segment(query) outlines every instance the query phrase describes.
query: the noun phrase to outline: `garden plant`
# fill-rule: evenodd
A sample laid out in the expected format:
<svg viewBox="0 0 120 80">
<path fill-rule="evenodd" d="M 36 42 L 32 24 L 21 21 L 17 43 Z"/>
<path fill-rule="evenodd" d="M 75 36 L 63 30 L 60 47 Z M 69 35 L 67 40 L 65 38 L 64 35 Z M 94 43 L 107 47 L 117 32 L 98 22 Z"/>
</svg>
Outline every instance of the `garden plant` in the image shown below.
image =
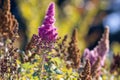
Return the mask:
<svg viewBox="0 0 120 80">
<path fill-rule="evenodd" d="M 55 26 L 55 21 L 58 22 L 55 18 L 55 3 L 53 2 L 50 3 L 46 12 L 44 19 L 42 23 L 38 28 L 37 34 L 33 34 L 32 38 L 30 40 L 27 44 L 24 50 L 21 50 L 18 46 L 17 48 L 16 43 L 19 43 L 19 39 L 20 37 L 18 32 L 19 28 L 18 29 L 19 24 L 17 20 L 10 10 L 11 9 L 10 0 L 4 0 L 3 3 L 2 7 L 0 9 L 0 80 L 120 80 L 120 55 L 113 55 L 112 63 L 108 65 L 106 64 L 109 59 L 108 60 L 109 50 L 109 27 L 107 26 L 105 27 L 104 32 L 101 38 L 98 42 L 98 45 L 91 50 L 87 48 L 85 48 L 83 54 L 81 51 L 78 46 L 79 38 L 78 40 L 79 32 L 78 34 L 78 29 L 76 28 L 73 29 L 72 35 L 64 35 L 64 37 L 60 37 L 58 31 L 57 33 L 58 28 L 56 27 Z"/>
</svg>

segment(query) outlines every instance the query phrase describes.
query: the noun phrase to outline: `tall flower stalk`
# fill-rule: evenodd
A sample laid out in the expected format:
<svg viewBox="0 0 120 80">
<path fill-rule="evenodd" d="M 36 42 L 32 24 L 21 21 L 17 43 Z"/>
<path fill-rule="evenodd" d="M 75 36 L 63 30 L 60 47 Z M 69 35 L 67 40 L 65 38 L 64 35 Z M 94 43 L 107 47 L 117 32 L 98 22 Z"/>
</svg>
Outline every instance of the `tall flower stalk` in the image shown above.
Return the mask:
<svg viewBox="0 0 120 80">
<path fill-rule="evenodd" d="M 49 6 L 48 11 L 47 9 L 46 15 L 43 22 L 42 26 L 40 26 L 38 31 L 39 33 L 40 38 L 44 41 L 47 42 L 55 42 L 56 38 L 57 40 L 57 36 L 58 32 L 57 34 L 56 29 L 54 26 L 55 21 L 54 14 L 55 14 L 54 9 L 54 3 L 51 3 Z"/>
<path fill-rule="evenodd" d="M 44 19 L 42 24 L 38 29 L 38 35 L 36 35 L 34 34 L 31 40 L 27 46 L 26 49 L 27 51 L 32 49 L 34 47 L 36 49 L 38 53 L 40 52 L 41 53 L 45 53 L 49 52 L 53 47 L 54 49 L 54 43 L 55 43 L 57 39 L 57 36 L 58 32 L 57 34 L 56 29 L 54 25 L 55 21 L 54 14 L 55 16 L 54 7 L 55 7 L 53 2 L 51 3 L 50 4 L 47 11 Z"/>
<path fill-rule="evenodd" d="M 93 50 L 85 49 L 84 53 L 83 57 L 84 55 L 84 58 L 89 59 L 92 66 L 96 61 L 97 61 L 97 60 L 99 56 L 101 60 L 100 63 L 102 67 L 104 64 L 104 62 L 106 58 L 106 56 L 109 50 L 109 29 L 110 28 L 106 27 L 103 35 L 101 39 L 98 43 L 98 44 Z"/>
<path fill-rule="evenodd" d="M 43 68 L 45 61 L 45 59 L 48 54 L 46 54 L 50 52 L 53 47 L 54 49 L 54 43 L 55 43 L 57 39 L 57 36 L 58 32 L 57 34 L 56 29 L 54 25 L 55 21 L 54 14 L 55 16 L 54 8 L 54 6 L 55 8 L 54 3 L 50 3 L 50 4 L 47 11 L 44 19 L 42 24 L 39 28 L 38 30 L 38 34 L 36 39 L 39 40 L 37 42 L 39 43 L 35 45 L 38 46 L 41 51 L 42 60 L 40 65 L 38 66 L 40 67 L 38 71 L 40 72 L 40 77 L 42 77 L 42 73 L 44 69 Z"/>
<path fill-rule="evenodd" d="M 72 67 L 77 69 L 78 68 L 80 67 L 80 51 L 77 46 L 77 43 L 78 39 L 77 38 L 78 34 L 77 29 L 74 29 L 71 39 L 71 42 L 69 43 L 68 52 L 68 60 L 71 60 L 73 64 L 72 63 Z"/>
</svg>

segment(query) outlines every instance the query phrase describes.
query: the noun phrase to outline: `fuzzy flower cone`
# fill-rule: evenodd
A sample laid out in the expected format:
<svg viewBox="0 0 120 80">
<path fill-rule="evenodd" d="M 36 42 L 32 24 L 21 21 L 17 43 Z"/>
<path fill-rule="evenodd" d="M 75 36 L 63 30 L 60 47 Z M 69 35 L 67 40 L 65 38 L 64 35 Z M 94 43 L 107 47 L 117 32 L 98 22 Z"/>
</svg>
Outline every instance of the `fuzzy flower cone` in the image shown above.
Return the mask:
<svg viewBox="0 0 120 80">
<path fill-rule="evenodd" d="M 85 59 L 89 59 L 92 66 L 97 60 L 99 56 L 101 60 L 100 61 L 101 66 L 104 66 L 104 62 L 106 58 L 106 54 L 108 53 L 109 49 L 109 28 L 107 27 L 106 26 L 105 31 L 101 39 L 98 44 L 94 49 L 90 51 L 89 49 L 85 49 L 84 54 L 85 55 L 83 55 Z"/>
<path fill-rule="evenodd" d="M 39 32 L 38 30 L 40 38 L 44 41 L 47 42 L 55 42 L 57 38 L 57 34 L 59 33 L 56 32 L 56 28 L 54 26 L 55 20 L 54 16 L 55 12 L 54 11 L 54 3 L 51 3 L 48 8 L 46 15 L 43 22 L 42 26 L 39 27 Z"/>
</svg>

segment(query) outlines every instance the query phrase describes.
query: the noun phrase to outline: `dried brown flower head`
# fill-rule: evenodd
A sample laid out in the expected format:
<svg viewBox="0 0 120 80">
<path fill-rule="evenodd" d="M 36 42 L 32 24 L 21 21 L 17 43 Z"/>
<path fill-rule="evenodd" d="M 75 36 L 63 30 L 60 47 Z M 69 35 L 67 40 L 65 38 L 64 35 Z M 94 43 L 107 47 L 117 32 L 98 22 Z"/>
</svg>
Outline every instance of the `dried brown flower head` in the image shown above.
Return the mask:
<svg viewBox="0 0 120 80">
<path fill-rule="evenodd" d="M 3 5 L 1 10 L 0 8 L 0 35 L 6 37 L 4 38 L 8 38 L 12 39 L 12 38 L 17 36 L 18 28 L 18 23 L 14 16 L 14 14 L 13 16 L 11 12 L 10 11 L 10 0 L 4 0 L 4 4 Z"/>
<path fill-rule="evenodd" d="M 59 45 L 61 52 L 61 53 L 66 54 L 66 52 L 67 46 L 68 48 L 66 41 L 67 43 L 67 39 L 68 37 L 69 36 L 65 35 L 62 41 L 62 44 Z"/>
<path fill-rule="evenodd" d="M 25 62 L 31 61 L 32 57 L 33 59 L 36 53 L 38 54 L 40 50 L 39 49 L 39 45 L 38 47 L 39 43 L 38 44 L 39 40 L 39 37 L 38 36 L 34 34 L 31 39 L 29 43 L 26 45 L 25 54 L 26 54 L 28 58 L 24 60 L 26 61 Z M 30 56 L 29 57 L 29 53 L 32 53 Z M 31 52 L 29 52 L 29 51 L 30 51 Z"/>
<path fill-rule="evenodd" d="M 26 45 L 26 50 L 32 50 L 30 49 L 36 48 L 39 37 L 38 36 L 34 34 L 31 39 L 27 46 Z"/>
<path fill-rule="evenodd" d="M 98 80 L 100 69 L 100 58 L 98 58 L 96 62 L 92 65 L 91 65 L 89 60 L 86 60 L 86 64 L 83 70 L 82 74 L 80 74 L 80 78 L 83 80 L 90 80 L 95 79 L 93 80 Z"/>
<path fill-rule="evenodd" d="M 91 74 L 92 78 L 96 78 L 96 80 L 99 76 L 100 68 L 100 57 L 98 57 L 97 61 L 94 63 L 91 69 Z"/>
<path fill-rule="evenodd" d="M 73 68 L 79 68 L 80 62 L 80 51 L 77 46 L 77 36 L 78 34 L 77 29 L 74 29 L 72 36 L 71 41 L 69 44 L 68 51 L 68 60 L 71 60 L 73 62 L 73 66 L 72 64 Z"/>
<path fill-rule="evenodd" d="M 86 60 L 86 64 L 81 75 L 80 74 L 81 80 L 92 80 L 91 73 L 91 65 L 89 61 L 90 60 Z"/>
</svg>

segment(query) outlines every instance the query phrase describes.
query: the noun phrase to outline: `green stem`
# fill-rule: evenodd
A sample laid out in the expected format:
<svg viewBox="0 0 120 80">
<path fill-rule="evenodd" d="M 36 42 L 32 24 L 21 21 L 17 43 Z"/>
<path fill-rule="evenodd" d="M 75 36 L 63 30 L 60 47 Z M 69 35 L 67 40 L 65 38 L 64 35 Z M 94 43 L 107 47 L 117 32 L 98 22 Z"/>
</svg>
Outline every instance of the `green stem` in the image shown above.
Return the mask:
<svg viewBox="0 0 120 80">
<path fill-rule="evenodd" d="M 39 73 L 39 78 L 42 78 L 42 72 L 44 68 L 44 64 L 45 58 L 46 53 L 44 53 L 40 56 L 43 56 L 40 58 L 42 58 L 41 62 L 39 66 L 40 67 L 38 71 Z"/>
</svg>

